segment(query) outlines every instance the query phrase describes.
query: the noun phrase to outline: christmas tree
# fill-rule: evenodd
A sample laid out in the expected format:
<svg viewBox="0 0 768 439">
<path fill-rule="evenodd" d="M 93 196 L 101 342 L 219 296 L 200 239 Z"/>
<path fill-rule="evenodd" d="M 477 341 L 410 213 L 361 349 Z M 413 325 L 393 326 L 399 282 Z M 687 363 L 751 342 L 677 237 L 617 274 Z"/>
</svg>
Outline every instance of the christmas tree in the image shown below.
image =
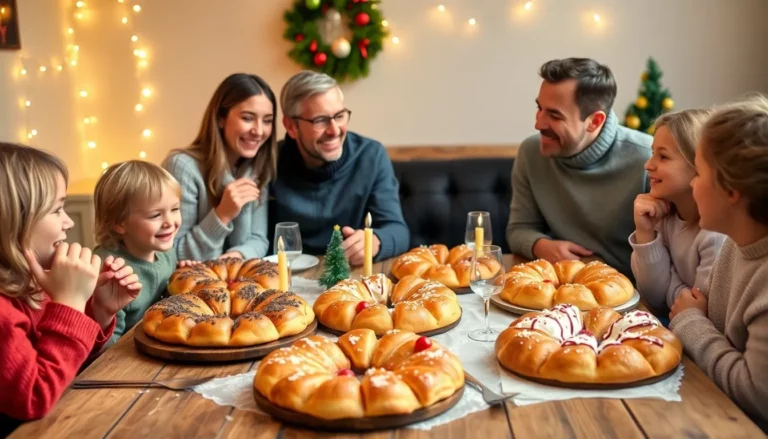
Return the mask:
<svg viewBox="0 0 768 439">
<path fill-rule="evenodd" d="M 628 107 L 625 117 L 625 126 L 641 131 L 653 134 L 653 124 L 657 117 L 673 108 L 674 102 L 671 98 L 668 90 L 662 87 L 660 80 L 663 75 L 654 59 L 649 57 L 646 70 L 641 77 L 642 81 L 636 101 Z"/>
<path fill-rule="evenodd" d="M 325 265 L 324 271 L 318 282 L 327 288 L 331 287 L 341 280 L 350 278 L 350 267 L 343 248 L 342 247 L 342 236 L 339 225 L 335 225 L 331 240 L 328 245 L 324 261 Z"/>
</svg>

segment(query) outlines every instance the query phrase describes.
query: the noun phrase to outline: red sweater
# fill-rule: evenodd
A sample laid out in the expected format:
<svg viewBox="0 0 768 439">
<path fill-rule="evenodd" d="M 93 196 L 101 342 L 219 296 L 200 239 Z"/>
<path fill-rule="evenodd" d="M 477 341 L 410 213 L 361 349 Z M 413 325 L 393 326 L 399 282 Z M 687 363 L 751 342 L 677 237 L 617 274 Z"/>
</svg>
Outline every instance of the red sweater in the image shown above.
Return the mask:
<svg viewBox="0 0 768 439">
<path fill-rule="evenodd" d="M 0 396 L 0 413 L 19 420 L 28 420 L 41 418 L 49 412 L 72 381 L 91 353 L 99 351 L 111 336 L 115 323 L 114 319 L 105 332 L 90 316 L 90 300 L 84 313 L 64 305 L 52 302 L 47 294 L 38 311 L 31 308 L 22 300 L 0 294 Z"/>
</svg>

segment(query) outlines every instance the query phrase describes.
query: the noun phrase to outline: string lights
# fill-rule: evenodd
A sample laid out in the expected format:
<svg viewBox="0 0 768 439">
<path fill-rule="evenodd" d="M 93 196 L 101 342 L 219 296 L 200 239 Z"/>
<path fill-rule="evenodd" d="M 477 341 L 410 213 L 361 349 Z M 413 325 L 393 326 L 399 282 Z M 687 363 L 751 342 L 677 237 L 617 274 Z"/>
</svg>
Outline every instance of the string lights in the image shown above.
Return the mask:
<svg viewBox="0 0 768 439">
<path fill-rule="evenodd" d="M 19 84 L 19 105 L 23 115 L 23 125 L 19 135 L 21 141 L 34 141 L 40 134 L 34 123 L 33 115 L 37 108 L 44 108 L 44 105 L 35 105 L 35 96 L 30 95 L 29 91 L 37 88 L 30 81 L 59 74 L 67 70 L 75 71 L 80 63 L 80 56 L 84 50 L 76 39 L 79 23 L 86 23 L 106 14 L 94 14 L 91 10 L 91 4 L 96 5 L 96 0 L 69 0 L 70 9 L 63 23 L 64 43 L 63 55 L 57 58 L 51 56 L 47 62 L 39 62 L 25 55 L 18 58 L 18 62 L 14 67 L 14 76 Z M 139 18 L 144 12 L 143 0 L 115 0 L 112 7 L 118 7 L 116 15 L 126 34 L 126 42 L 135 62 L 135 75 L 137 82 L 138 99 L 132 103 L 133 111 L 139 122 L 143 121 L 148 109 L 155 97 L 156 92 L 147 80 L 152 55 L 145 37 L 138 28 Z M 94 98 L 99 99 L 99 90 L 91 88 L 88 84 L 79 84 L 75 81 L 79 115 L 75 119 L 78 125 L 84 153 L 90 157 L 91 166 L 100 162 L 103 170 L 110 165 L 99 146 L 97 119 L 92 107 Z M 142 122 L 137 130 L 136 139 L 142 141 L 144 146 L 136 153 L 140 159 L 146 159 L 152 155 L 148 142 L 155 136 L 154 128 Z M 515 0 L 513 6 L 521 13 L 525 14 L 539 8 L 540 0 Z M 597 29 L 605 24 L 605 17 L 597 11 L 585 12 L 585 16 Z M 394 45 L 400 45 L 401 39 L 394 31 L 392 21 L 382 20 L 380 24 L 390 32 L 389 42 Z M 448 20 L 453 20 L 445 3 L 432 6 Z M 474 28 L 480 28 L 477 17 L 465 16 L 463 22 Z M 99 7 L 106 7 L 103 2 L 99 2 Z"/>
</svg>

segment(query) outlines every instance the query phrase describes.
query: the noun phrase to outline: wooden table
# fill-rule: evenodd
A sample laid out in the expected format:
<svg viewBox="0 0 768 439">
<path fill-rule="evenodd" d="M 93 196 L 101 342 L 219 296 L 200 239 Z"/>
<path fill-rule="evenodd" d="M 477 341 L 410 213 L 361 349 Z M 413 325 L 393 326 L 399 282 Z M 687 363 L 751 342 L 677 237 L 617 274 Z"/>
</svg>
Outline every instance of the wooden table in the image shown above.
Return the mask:
<svg viewBox="0 0 768 439">
<path fill-rule="evenodd" d="M 680 392 L 683 402 L 669 402 L 653 399 L 578 399 L 543 403 L 520 407 L 509 404 L 476 413 L 428 431 L 405 429 L 364 434 L 366 438 L 390 438 L 449 437 L 453 438 L 540 437 L 616 437 L 625 438 L 648 437 L 725 437 L 729 438 L 765 436 L 729 398 L 694 364 L 686 357 L 683 362 L 685 370 Z M 20 426 L 11 437 L 63 437 L 90 438 L 113 437 L 178 437 L 182 438 L 245 437 L 252 438 L 357 437 L 361 435 L 321 434 L 282 425 L 268 417 L 230 407 L 220 406 L 194 392 L 179 392 L 155 388 L 151 389 L 116 389 L 68 390 L 46 418 Z M 174 364 L 151 358 L 136 351 L 131 330 L 114 346 L 108 350 L 79 376 L 85 379 L 162 379 L 198 377 L 210 375 L 225 376 L 247 372 L 255 366 L 253 361 L 216 365 Z M 374 264 L 374 271 L 388 272 L 391 261 Z M 306 277 L 320 277 L 322 265 L 302 274 Z M 511 256 L 505 256 L 505 264 L 509 266 L 521 261 Z"/>
</svg>

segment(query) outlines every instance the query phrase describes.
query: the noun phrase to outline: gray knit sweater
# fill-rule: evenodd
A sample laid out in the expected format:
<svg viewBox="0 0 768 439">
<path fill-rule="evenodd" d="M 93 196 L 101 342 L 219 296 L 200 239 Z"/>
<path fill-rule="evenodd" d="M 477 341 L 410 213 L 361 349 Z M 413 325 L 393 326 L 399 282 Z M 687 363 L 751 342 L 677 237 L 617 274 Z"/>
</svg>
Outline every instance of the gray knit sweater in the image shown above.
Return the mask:
<svg viewBox="0 0 768 439">
<path fill-rule="evenodd" d="M 185 153 L 176 153 L 171 155 L 163 162 L 163 166 L 180 182 L 182 191 L 181 204 L 182 221 L 175 243 L 178 259 L 207 260 L 216 258 L 225 252 L 238 251 L 247 259 L 266 256 L 268 250 L 267 229 L 267 187 L 261 188 L 260 200 L 246 204 L 236 218 L 226 225 L 220 221 L 209 198 L 204 178 L 198 162 L 190 155 Z M 228 171 L 221 183 L 225 186 L 236 179 Z M 249 167 L 241 177 L 256 178 Z"/>
<path fill-rule="evenodd" d="M 647 175 L 643 165 L 650 157 L 652 136 L 620 126 L 615 112 L 610 112 L 599 136 L 591 145 L 577 155 L 563 158 L 549 158 L 540 154 L 540 134 L 530 137 L 521 144 L 512 171 L 512 198 L 506 236 L 512 252 L 534 260 L 532 247 L 539 238 L 569 240 L 592 251 L 595 255 L 631 278 L 630 258 L 631 248 L 626 238 L 634 231 L 633 202 L 637 195 L 647 191 Z"/>
<path fill-rule="evenodd" d="M 634 231 L 629 238 L 629 242 L 633 249 L 632 258 L 632 269 L 637 282 L 637 288 L 642 297 L 652 306 L 660 310 L 669 309 L 682 291 L 694 287 L 704 292 L 709 291 L 708 284 L 712 266 L 726 238 L 723 234 L 701 229 L 697 224 L 689 224 L 673 214 L 662 219 L 656 227 L 656 238 L 647 244 L 636 244 Z"/>
<path fill-rule="evenodd" d="M 768 235 L 753 244 L 740 248 L 730 239 L 726 240 L 718 257 L 714 263 L 708 296 L 708 309 L 706 315 L 695 307 L 679 313 L 670 323 L 670 327 L 680 339 L 687 353 L 702 370 L 732 399 L 765 430 L 768 429 Z"/>
</svg>

